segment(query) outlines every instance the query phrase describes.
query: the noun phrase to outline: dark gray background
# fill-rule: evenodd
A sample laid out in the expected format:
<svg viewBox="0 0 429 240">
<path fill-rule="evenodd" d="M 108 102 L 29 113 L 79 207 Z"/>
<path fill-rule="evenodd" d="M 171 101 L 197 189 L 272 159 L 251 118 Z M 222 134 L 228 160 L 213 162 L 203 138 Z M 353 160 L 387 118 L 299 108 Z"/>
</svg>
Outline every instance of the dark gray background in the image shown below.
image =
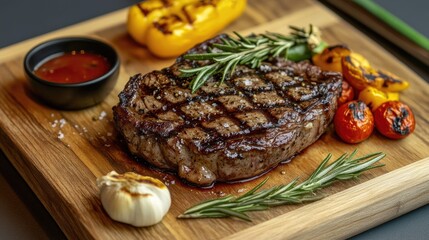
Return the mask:
<svg viewBox="0 0 429 240">
<path fill-rule="evenodd" d="M 7 0 L 0 0 L 0 48 L 4 47 L 17 42 L 34 37 L 53 30 L 59 29 L 65 26 L 98 16 L 108 12 L 128 6 L 139 1 L 137 0 L 76 0 L 72 1 L 62 0 L 53 1 L 49 0 L 17 0 L 13 1 Z M 428 12 L 429 4 L 428 0 L 410 0 L 406 1 L 400 0 L 375 0 L 373 1 L 381 5 L 424 35 L 429 38 L 429 16 Z"/>
<path fill-rule="evenodd" d="M 61 0 L 54 1 L 42 0 L 33 0 L 9 1 L 1 0 L 0 5 L 0 48 L 85 20 L 131 5 L 139 1 L 133 0 L 77 0 L 73 1 Z M 0 239 L 29 239 L 50 237 L 58 239 L 64 237 L 61 232 L 32 192 L 5 158 L 1 156 L 0 161 Z M 429 205 L 423 207 L 354 237 L 353 239 L 429 239 Z M 429 1 L 422 0 L 402 1 L 376 0 L 380 4 L 426 36 L 429 36 L 429 16 L 427 12 Z M 427 68 L 420 71 L 427 71 Z"/>
<path fill-rule="evenodd" d="M 378 4 L 405 22 L 419 32 L 428 38 L 429 38 L 429 29 L 428 25 L 429 21 L 429 16 L 428 12 L 429 2 L 426 0 L 373 0 Z"/>
<path fill-rule="evenodd" d="M 0 48 L 27 39 L 55 30 L 60 29 L 66 26 L 99 16 L 112 11 L 129 6 L 140 1 L 134 0 L 75 0 L 71 1 L 65 0 L 0 0 Z"/>
</svg>

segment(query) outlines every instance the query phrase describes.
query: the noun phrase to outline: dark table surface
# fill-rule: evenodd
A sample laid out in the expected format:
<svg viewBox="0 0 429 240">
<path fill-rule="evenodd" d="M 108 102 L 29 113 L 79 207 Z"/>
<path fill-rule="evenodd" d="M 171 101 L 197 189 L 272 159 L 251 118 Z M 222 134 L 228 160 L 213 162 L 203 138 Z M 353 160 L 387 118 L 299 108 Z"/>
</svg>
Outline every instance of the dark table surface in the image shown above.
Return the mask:
<svg viewBox="0 0 429 240">
<path fill-rule="evenodd" d="M 59 0 L 55 1 L 41 0 L 36 1 L 26 0 L 19 1 L 2 1 L 0 9 L 0 48 L 76 23 L 134 4 L 137 0 L 113 1 L 77 0 L 73 1 Z M 0 155 L 0 239 L 64 239 L 64 235 L 46 210 L 31 190 L 2 153 Z M 353 237 L 355 239 L 429 239 L 429 204 Z M 375 0 L 380 4 L 423 34 L 429 37 L 429 29 L 427 25 L 429 17 L 426 11 L 429 6 L 429 2 L 421 0 L 401 1 Z M 429 81 L 429 67 L 419 64 L 409 56 L 402 56 L 401 51 L 394 46 L 386 44 L 387 49 L 401 56 L 401 60 L 411 67 L 425 80 Z M 348 19 L 345 14 L 343 17 L 378 41 L 386 41 L 363 26 L 359 26 L 359 22 Z"/>
</svg>

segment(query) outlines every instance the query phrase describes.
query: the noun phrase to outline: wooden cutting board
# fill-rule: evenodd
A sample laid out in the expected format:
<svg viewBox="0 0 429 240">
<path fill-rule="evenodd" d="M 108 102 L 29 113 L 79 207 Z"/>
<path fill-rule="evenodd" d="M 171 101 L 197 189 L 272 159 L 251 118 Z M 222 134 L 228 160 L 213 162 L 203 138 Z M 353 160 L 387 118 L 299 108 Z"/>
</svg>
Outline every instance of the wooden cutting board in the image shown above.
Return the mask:
<svg viewBox="0 0 429 240">
<path fill-rule="evenodd" d="M 340 141 L 331 128 L 314 144 L 297 156 L 291 163 L 279 166 L 266 175 L 270 177 L 265 187 L 286 183 L 297 177 L 306 178 L 329 152 L 335 157 L 358 148 L 361 155 L 381 150 L 387 154 L 383 162 L 387 166 L 366 172 L 358 179 L 337 183 L 319 193 L 328 197 L 310 204 L 278 207 L 265 211 L 251 213 L 252 223 L 234 219 L 212 219 L 182 220 L 175 218 L 187 208 L 203 200 L 219 197 L 228 194 L 238 195 L 259 183 L 262 177 L 245 183 L 227 184 L 218 184 L 212 189 L 198 189 L 183 184 L 174 176 L 150 169 L 133 161 L 116 138 L 116 133 L 113 127 L 111 107 L 118 102 L 117 96 L 131 75 L 165 67 L 173 63 L 173 59 L 157 59 L 129 38 L 125 30 L 126 9 L 119 11 L 17 44 L 0 50 L 0 125 L 1 149 L 37 195 L 69 239 L 217 239 L 221 238 L 240 239 L 247 237 L 277 239 L 292 238 L 305 239 L 322 238 L 327 239 L 348 237 L 412 210 L 429 202 L 429 152 L 428 143 L 429 127 L 427 115 L 429 111 L 428 84 L 382 48 L 315 1 L 260 1 L 254 0 L 250 2 L 244 14 L 224 31 L 229 32 L 237 30 L 243 33 L 272 31 L 286 33 L 288 25 L 307 26 L 311 23 L 320 27 L 326 40 L 331 44 L 346 43 L 354 50 L 369 58 L 374 66 L 385 68 L 410 81 L 411 85 L 401 96 L 402 101 L 410 105 L 416 116 L 417 126 L 414 134 L 403 140 L 397 141 L 389 140 L 376 133 L 368 140 L 358 145 L 349 145 Z M 78 111 L 60 111 L 42 105 L 29 93 L 22 67 L 23 56 L 31 47 L 43 41 L 57 36 L 83 35 L 102 39 L 113 45 L 119 53 L 122 61 L 121 71 L 117 85 L 107 99 L 98 106 Z M 136 228 L 110 220 L 101 206 L 95 182 L 96 178 L 113 170 L 118 172 L 131 171 L 156 177 L 168 184 L 172 197 L 172 206 L 162 223 L 146 228 Z M 57 137 L 62 133 L 64 138 Z"/>
</svg>

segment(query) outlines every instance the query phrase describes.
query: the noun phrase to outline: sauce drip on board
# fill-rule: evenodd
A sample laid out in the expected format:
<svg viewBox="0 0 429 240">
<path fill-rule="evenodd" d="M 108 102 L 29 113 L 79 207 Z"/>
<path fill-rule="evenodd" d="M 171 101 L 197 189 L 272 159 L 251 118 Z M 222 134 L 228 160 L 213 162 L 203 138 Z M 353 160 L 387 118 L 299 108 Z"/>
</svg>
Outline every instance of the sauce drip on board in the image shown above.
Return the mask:
<svg viewBox="0 0 429 240">
<path fill-rule="evenodd" d="M 49 58 L 34 70 L 35 75 L 44 80 L 57 83 L 80 83 L 95 79 L 103 75 L 109 71 L 111 67 L 111 65 L 105 57 L 100 55 L 81 50 L 79 51 L 73 51 Z"/>
</svg>

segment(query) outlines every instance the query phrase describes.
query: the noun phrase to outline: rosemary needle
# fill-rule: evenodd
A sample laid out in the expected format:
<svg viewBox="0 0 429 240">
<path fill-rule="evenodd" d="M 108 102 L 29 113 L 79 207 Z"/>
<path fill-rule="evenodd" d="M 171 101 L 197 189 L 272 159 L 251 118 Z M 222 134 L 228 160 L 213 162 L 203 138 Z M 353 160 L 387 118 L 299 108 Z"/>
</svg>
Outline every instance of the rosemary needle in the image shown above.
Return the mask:
<svg viewBox="0 0 429 240">
<path fill-rule="evenodd" d="M 327 164 L 333 155 L 329 154 L 327 156 L 313 172 L 308 179 L 298 184 L 298 179 L 295 179 L 289 183 L 284 185 L 280 185 L 267 189 L 260 190 L 269 178 L 265 179 L 255 187 L 239 197 L 234 197 L 230 195 L 221 198 L 209 200 L 198 204 L 190 208 L 177 218 L 214 218 L 235 217 L 247 221 L 251 221 L 250 217 L 245 212 L 265 210 L 272 207 L 289 204 L 294 204 L 313 201 L 323 198 L 316 195 L 315 191 L 330 185 L 335 181 L 342 180 L 346 180 L 358 177 L 363 172 L 375 168 L 380 167 L 385 165 L 373 165 L 385 157 L 385 154 L 380 152 L 369 154 L 356 158 L 357 149 L 350 154 L 344 154 L 330 164 Z"/>
<path fill-rule="evenodd" d="M 290 35 L 285 35 L 269 32 L 265 34 L 253 35 L 245 37 L 235 32 L 236 39 L 231 37 L 222 38 L 222 43 L 216 43 L 212 44 L 208 51 L 203 53 L 187 54 L 183 58 L 190 60 L 208 60 L 209 64 L 189 69 L 179 69 L 182 73 L 181 77 L 191 77 L 190 88 L 194 93 L 198 89 L 214 76 L 218 74 L 221 83 L 233 74 L 237 65 L 245 65 L 252 68 L 256 68 L 260 66 L 262 62 L 272 57 L 282 57 L 289 60 L 298 61 L 309 59 L 313 53 L 321 52 L 326 45 L 320 38 L 320 34 L 317 28 L 310 25 L 308 32 L 304 29 L 291 26 L 291 31 Z"/>
</svg>

